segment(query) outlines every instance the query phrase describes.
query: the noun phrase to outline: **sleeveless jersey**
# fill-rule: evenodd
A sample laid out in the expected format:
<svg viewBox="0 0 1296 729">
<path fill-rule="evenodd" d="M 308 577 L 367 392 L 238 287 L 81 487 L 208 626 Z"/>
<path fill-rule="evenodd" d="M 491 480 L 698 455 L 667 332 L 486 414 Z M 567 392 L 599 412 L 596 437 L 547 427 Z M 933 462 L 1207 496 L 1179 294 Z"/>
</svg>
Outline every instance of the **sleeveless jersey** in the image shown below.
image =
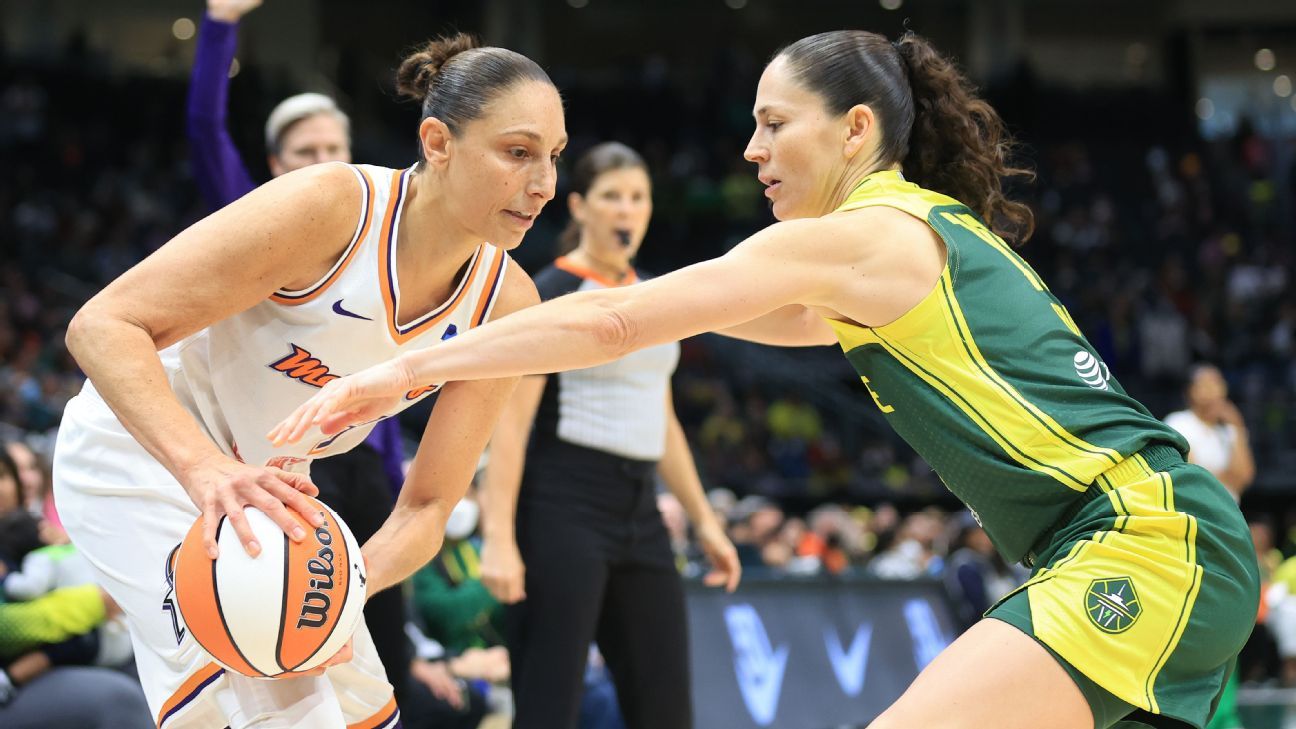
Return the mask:
<svg viewBox="0 0 1296 729">
<path fill-rule="evenodd" d="M 163 353 L 174 392 L 225 453 L 249 463 L 304 471 L 310 460 L 350 450 L 365 438 L 376 420 L 328 437 L 314 428 L 298 443 L 274 448 L 265 433 L 328 382 L 393 358 L 405 351 L 429 347 L 487 321 L 499 293 L 507 266 L 507 253 L 486 242 L 476 248 L 448 299 L 434 309 L 406 322 L 396 318 L 402 293 L 396 267 L 398 246 L 419 244 L 397 236 L 412 171 L 359 165 L 351 166 L 361 186 L 361 214 L 353 238 L 328 273 L 310 287 L 299 291 L 282 290 L 247 310 L 212 325 Z M 392 416 L 439 389 L 442 383 L 429 383 L 408 392 L 399 405 L 383 417 Z"/>
<path fill-rule="evenodd" d="M 1186 453 L 1185 441 L 1124 392 L 1066 310 L 1031 267 L 985 225 L 969 208 L 953 199 L 908 182 L 896 171 L 880 171 L 865 178 L 839 208 L 840 212 L 881 205 L 901 210 L 929 224 L 947 247 L 947 263 L 933 291 L 892 324 L 870 328 L 828 319 L 847 357 L 895 430 L 932 466 L 952 492 L 970 507 L 1004 557 L 1017 562 L 1063 517 L 1096 477 L 1149 444 L 1168 444 Z"/>
</svg>

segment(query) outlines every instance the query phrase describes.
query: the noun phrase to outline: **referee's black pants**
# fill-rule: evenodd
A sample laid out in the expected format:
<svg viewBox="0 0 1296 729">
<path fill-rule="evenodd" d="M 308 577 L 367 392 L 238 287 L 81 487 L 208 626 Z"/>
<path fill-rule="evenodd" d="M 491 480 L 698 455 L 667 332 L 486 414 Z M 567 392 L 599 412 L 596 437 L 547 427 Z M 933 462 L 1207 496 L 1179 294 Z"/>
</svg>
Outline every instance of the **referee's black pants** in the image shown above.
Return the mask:
<svg viewBox="0 0 1296 729">
<path fill-rule="evenodd" d="M 517 540 L 526 569 L 526 600 L 509 608 L 508 637 L 516 713 L 514 729 L 572 729 L 576 728 L 589 646 L 596 641 L 607 662 L 628 729 L 691 729 L 692 714 L 687 634 L 683 590 L 655 498 L 653 462 L 636 461 L 565 443 L 546 440 L 532 447 L 518 503 Z"/>
</svg>

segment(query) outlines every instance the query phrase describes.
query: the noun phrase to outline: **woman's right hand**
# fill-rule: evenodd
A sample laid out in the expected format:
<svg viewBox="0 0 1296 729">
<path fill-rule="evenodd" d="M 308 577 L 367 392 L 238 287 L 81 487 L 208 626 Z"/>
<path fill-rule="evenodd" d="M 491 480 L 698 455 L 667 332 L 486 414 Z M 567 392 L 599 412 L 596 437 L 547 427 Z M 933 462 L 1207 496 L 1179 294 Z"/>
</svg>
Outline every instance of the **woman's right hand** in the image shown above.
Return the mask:
<svg viewBox="0 0 1296 729">
<path fill-rule="evenodd" d="M 512 604 L 525 599 L 525 567 L 515 540 L 493 540 L 487 539 L 482 546 L 481 577 L 482 583 L 496 599 L 505 604 Z"/>
<path fill-rule="evenodd" d="M 307 496 L 317 496 L 318 490 L 308 477 L 274 468 L 251 466 L 219 453 L 200 460 L 184 474 L 183 484 L 190 497 L 202 512 L 204 546 L 210 558 L 217 559 L 216 531 L 222 516 L 228 518 L 245 550 L 253 558 L 260 554 L 260 546 L 254 537 L 243 510 L 247 506 L 255 507 L 267 515 L 294 541 L 301 541 L 307 534 L 289 511 L 295 511 L 314 527 L 321 526 L 323 518 Z"/>
</svg>

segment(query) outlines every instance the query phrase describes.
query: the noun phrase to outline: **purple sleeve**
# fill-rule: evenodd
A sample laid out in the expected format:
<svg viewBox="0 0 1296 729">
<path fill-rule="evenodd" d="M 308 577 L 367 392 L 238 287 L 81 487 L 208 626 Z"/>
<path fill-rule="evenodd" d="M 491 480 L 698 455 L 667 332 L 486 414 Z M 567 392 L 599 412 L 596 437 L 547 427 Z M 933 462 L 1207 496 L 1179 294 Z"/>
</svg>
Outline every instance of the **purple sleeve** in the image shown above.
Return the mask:
<svg viewBox="0 0 1296 729">
<path fill-rule="evenodd" d="M 397 418 L 387 418 L 377 423 L 365 441 L 369 445 L 375 449 L 382 459 L 384 471 L 387 476 L 393 493 L 398 493 L 403 485 L 404 477 L 403 463 L 404 457 L 404 451 L 399 422 Z"/>
<path fill-rule="evenodd" d="M 237 46 L 237 24 L 218 21 L 204 15 L 198 36 L 187 106 L 186 124 L 194 177 L 203 198 L 213 208 L 221 208 L 252 190 L 255 186 L 232 141 L 226 127 L 226 115 L 229 80 L 228 72 Z"/>
</svg>

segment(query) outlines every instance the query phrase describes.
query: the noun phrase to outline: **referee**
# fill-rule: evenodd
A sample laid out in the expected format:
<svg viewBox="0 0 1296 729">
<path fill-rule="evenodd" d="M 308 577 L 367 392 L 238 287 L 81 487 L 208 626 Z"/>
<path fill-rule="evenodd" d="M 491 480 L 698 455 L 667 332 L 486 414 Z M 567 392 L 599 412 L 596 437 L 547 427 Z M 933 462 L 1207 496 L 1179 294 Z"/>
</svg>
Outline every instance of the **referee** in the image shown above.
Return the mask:
<svg viewBox="0 0 1296 729">
<path fill-rule="evenodd" d="M 607 662 L 628 729 L 689 729 L 693 724 L 683 590 L 665 528 L 656 506 L 655 476 L 659 474 L 687 511 L 702 546 L 716 568 L 706 582 L 735 589 L 741 574 L 736 553 L 708 504 L 672 402 L 670 380 L 679 358 L 679 344 L 670 342 L 598 367 L 523 380 L 496 428 L 484 482 L 483 583 L 509 608 L 508 637 L 516 711 L 514 729 L 571 729 L 577 723 L 589 645 L 596 641 Z M 562 240 L 569 251 L 533 279 L 545 301 L 577 290 L 632 285 L 641 277 L 631 264 L 651 217 L 651 189 L 645 163 L 637 153 L 620 143 L 603 143 L 578 159 L 568 201 L 573 220 Z"/>
</svg>

